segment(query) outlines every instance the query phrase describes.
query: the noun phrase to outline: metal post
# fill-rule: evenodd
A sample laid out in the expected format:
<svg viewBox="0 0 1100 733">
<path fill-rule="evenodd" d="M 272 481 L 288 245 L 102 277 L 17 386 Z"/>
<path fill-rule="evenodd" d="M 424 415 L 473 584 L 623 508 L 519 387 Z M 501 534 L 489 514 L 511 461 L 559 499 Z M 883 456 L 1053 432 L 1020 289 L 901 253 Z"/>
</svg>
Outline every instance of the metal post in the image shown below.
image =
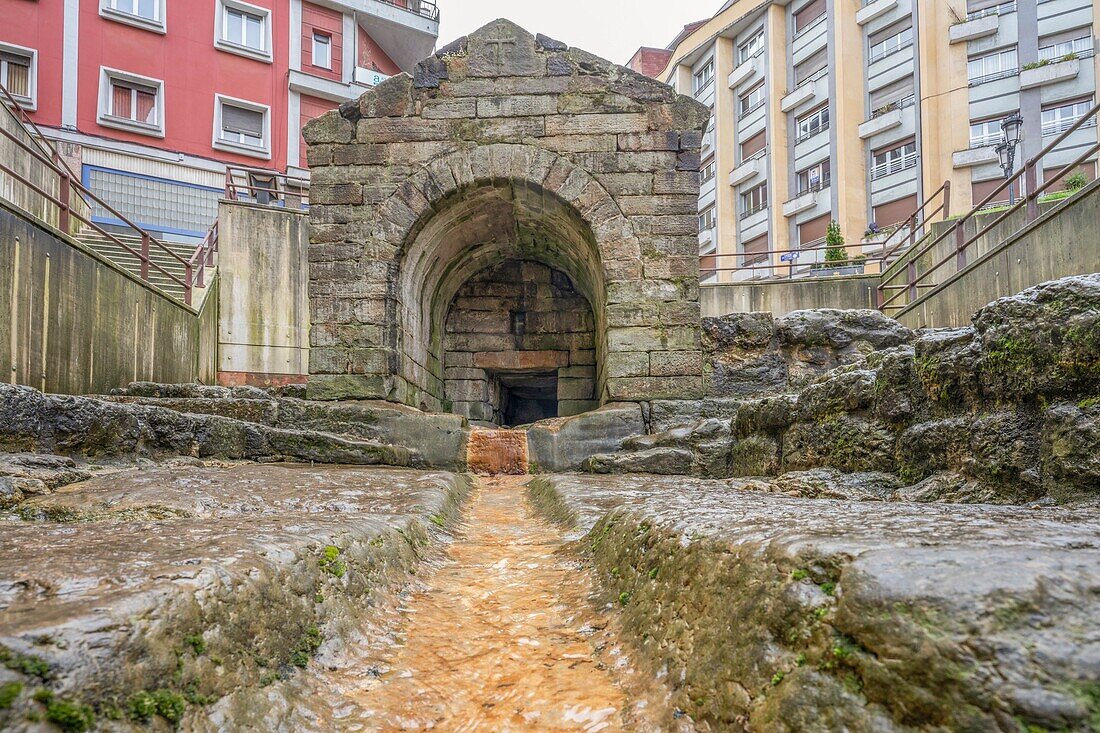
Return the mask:
<svg viewBox="0 0 1100 733">
<path fill-rule="evenodd" d="M 1037 178 L 1036 162 L 1032 160 L 1025 163 L 1026 207 L 1026 217 L 1025 221 L 1029 223 L 1037 218 L 1039 213 L 1038 208 L 1038 196 L 1035 192 L 1038 187 Z"/>
<path fill-rule="evenodd" d="M 965 228 L 962 219 L 956 227 L 955 232 L 956 260 L 956 272 L 961 271 L 966 265 L 965 234 Z"/>
<path fill-rule="evenodd" d="M 906 265 L 906 271 L 908 287 L 908 303 L 914 303 L 917 297 L 917 285 L 916 280 L 917 276 L 916 263 L 914 259 L 910 253 L 910 257 Z"/>
<path fill-rule="evenodd" d="M 950 179 L 944 182 L 943 191 L 943 214 L 942 214 L 944 221 L 950 217 L 950 200 L 951 184 Z"/>
<path fill-rule="evenodd" d="M 188 262 L 185 266 L 184 291 L 184 296 L 185 304 L 189 306 L 192 304 L 192 265 Z"/>
<path fill-rule="evenodd" d="M 66 171 L 62 170 L 59 174 L 59 183 L 60 181 L 59 194 L 60 206 L 58 228 L 66 234 L 73 234 L 70 231 L 70 207 L 71 185 L 70 177 Z"/>
<path fill-rule="evenodd" d="M 143 231 L 141 241 L 141 258 L 140 275 L 142 279 L 148 281 L 149 277 L 149 257 L 150 243 L 148 233 Z"/>
</svg>

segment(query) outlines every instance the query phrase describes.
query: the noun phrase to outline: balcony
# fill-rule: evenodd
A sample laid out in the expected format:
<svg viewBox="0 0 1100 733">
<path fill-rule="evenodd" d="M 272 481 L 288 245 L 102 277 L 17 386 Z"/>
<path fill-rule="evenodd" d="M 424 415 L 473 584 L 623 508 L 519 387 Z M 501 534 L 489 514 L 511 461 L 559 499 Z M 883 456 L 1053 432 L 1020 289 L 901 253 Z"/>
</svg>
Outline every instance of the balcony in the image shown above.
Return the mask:
<svg viewBox="0 0 1100 733">
<path fill-rule="evenodd" d="M 735 68 L 728 76 L 728 85 L 731 90 L 745 82 L 761 74 L 763 65 L 762 56 L 762 52 L 758 52 L 752 56 Z"/>
<path fill-rule="evenodd" d="M 953 24 L 949 29 L 949 43 L 952 44 L 974 40 L 996 34 L 999 29 L 999 16 L 995 14 L 978 17 L 959 23 Z"/>
<path fill-rule="evenodd" d="M 1020 72 L 1020 89 L 1026 89 L 1033 88 L 1057 82 L 1076 78 L 1080 72 L 1081 64 L 1078 58 L 1070 58 L 1065 60 L 1052 62 L 1041 62 L 1037 65 L 1029 68 L 1025 67 Z"/>
<path fill-rule="evenodd" d="M 729 179 L 729 185 L 736 186 L 764 173 L 766 165 L 766 148 L 747 159 L 741 162 L 742 163 L 730 172 Z"/>
<path fill-rule="evenodd" d="M 878 164 L 872 165 L 870 177 L 872 181 L 912 168 L 916 167 L 918 160 L 916 153 L 911 153 L 902 157 L 893 158 L 887 161 Z"/>
<path fill-rule="evenodd" d="M 856 20 L 857 24 L 862 26 L 871 21 L 882 16 L 897 6 L 899 0 L 871 0 L 868 2 L 864 2 L 861 8 L 856 12 Z"/>
<path fill-rule="evenodd" d="M 701 230 L 698 235 L 698 240 L 701 250 L 711 246 L 715 240 L 714 234 L 716 229 Z"/>
<path fill-rule="evenodd" d="M 808 103 L 816 98 L 816 85 L 811 82 L 806 82 L 801 85 L 781 99 L 780 105 L 782 112 L 789 112 Z"/>
<path fill-rule="evenodd" d="M 903 121 L 902 117 L 904 108 L 911 106 L 915 103 L 915 96 L 911 95 L 907 98 L 886 105 L 874 111 L 871 118 L 860 124 L 858 128 L 858 134 L 861 139 L 866 139 L 901 125 Z"/>
<path fill-rule="evenodd" d="M 986 145 L 984 146 L 974 147 L 959 151 L 955 151 L 952 156 L 952 162 L 953 168 L 963 168 L 1000 162 L 994 145 Z"/>
<path fill-rule="evenodd" d="M 357 12 L 359 23 L 398 66 L 404 70 L 410 70 L 421 60 L 430 55 L 434 49 L 439 31 L 439 10 L 435 2 L 428 0 L 345 0 L 342 4 Z"/>
<path fill-rule="evenodd" d="M 782 211 L 785 217 L 791 217 L 816 206 L 818 193 L 823 188 L 820 186 L 816 186 L 800 193 L 795 197 L 783 203 Z"/>
</svg>

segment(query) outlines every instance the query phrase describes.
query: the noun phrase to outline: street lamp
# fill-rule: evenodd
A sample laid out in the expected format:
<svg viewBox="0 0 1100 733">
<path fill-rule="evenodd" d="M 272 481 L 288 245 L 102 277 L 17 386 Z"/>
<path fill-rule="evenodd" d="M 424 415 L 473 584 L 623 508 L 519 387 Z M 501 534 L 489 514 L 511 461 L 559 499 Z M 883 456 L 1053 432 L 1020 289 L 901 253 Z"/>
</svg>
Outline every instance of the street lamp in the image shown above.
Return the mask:
<svg viewBox="0 0 1100 733">
<path fill-rule="evenodd" d="M 1020 144 L 1023 120 L 1018 112 L 1004 119 L 1001 124 L 1003 136 L 1003 142 L 995 148 L 1006 180 L 1011 177 L 1014 171 L 1014 164 L 1016 148 Z M 1014 184 L 1009 184 L 1010 205 L 1014 205 Z"/>
</svg>

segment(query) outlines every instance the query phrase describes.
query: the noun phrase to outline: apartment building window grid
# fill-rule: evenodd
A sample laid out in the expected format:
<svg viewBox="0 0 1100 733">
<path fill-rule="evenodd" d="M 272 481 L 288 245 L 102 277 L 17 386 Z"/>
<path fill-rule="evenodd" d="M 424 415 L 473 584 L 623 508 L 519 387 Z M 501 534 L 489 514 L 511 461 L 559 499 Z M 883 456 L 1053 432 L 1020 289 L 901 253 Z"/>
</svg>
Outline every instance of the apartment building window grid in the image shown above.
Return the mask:
<svg viewBox="0 0 1100 733">
<path fill-rule="evenodd" d="M 969 59 L 967 67 L 969 85 L 974 86 L 1004 78 L 1018 75 L 1018 63 L 1016 46 L 1004 50 Z"/>
<path fill-rule="evenodd" d="M 869 49 L 868 62 L 873 63 L 911 46 L 913 41 L 913 34 L 912 25 L 908 26 L 893 33 L 878 41 L 871 43 Z"/>
<path fill-rule="evenodd" d="M 768 187 L 766 182 L 752 188 L 741 194 L 741 213 L 740 217 L 743 219 L 768 208 Z"/>
<path fill-rule="evenodd" d="M 106 7 L 118 13 L 122 13 L 155 22 L 161 22 L 160 0 L 107 0 Z"/>
<path fill-rule="evenodd" d="M 830 160 L 827 158 L 820 162 L 798 173 L 798 194 L 820 191 L 828 187 L 831 181 L 831 169 Z"/>
<path fill-rule="evenodd" d="M 18 100 L 33 103 L 32 78 L 33 56 L 0 49 L 0 83 Z"/>
<path fill-rule="evenodd" d="M 762 82 L 755 87 L 747 92 L 739 98 L 738 108 L 739 112 L 738 116 L 741 118 L 745 117 L 761 107 L 765 102 L 765 84 Z"/>
<path fill-rule="evenodd" d="M 712 57 L 693 75 L 693 94 L 697 97 L 712 84 L 714 76 L 714 61 Z"/>
<path fill-rule="evenodd" d="M 220 0 L 220 26 L 217 30 L 218 45 L 233 51 L 237 51 L 252 56 L 265 59 L 270 55 L 269 24 L 269 10 L 233 0 Z"/>
<path fill-rule="evenodd" d="M 917 162 L 916 142 L 912 140 L 885 150 L 873 152 L 872 161 L 871 179 L 875 180 L 916 166 Z"/>
<path fill-rule="evenodd" d="M 107 114 L 117 119 L 153 126 L 158 126 L 157 89 L 118 79 L 110 78 L 110 88 L 109 103 Z"/>
<path fill-rule="evenodd" d="M 764 32 L 762 28 L 757 31 L 746 41 L 738 46 L 737 59 L 738 64 L 744 63 L 755 56 L 763 52 L 764 47 L 763 44 Z"/>
<path fill-rule="evenodd" d="M 829 105 L 826 103 L 825 105 L 800 117 L 796 121 L 796 143 L 803 142 L 816 135 L 829 129 L 830 121 Z"/>
<path fill-rule="evenodd" d="M 1042 128 L 1042 134 L 1046 136 L 1058 134 L 1068 129 L 1089 111 L 1094 102 L 1089 98 L 1067 103 L 1060 103 L 1056 106 L 1044 107 L 1041 112 Z M 1081 125 L 1084 127 L 1096 126 L 1095 117 Z"/>
<path fill-rule="evenodd" d="M 1038 53 L 1039 61 L 1056 61 L 1068 57 L 1082 58 L 1092 56 L 1094 49 L 1094 40 L 1090 30 L 1086 35 L 1040 47 Z"/>
</svg>

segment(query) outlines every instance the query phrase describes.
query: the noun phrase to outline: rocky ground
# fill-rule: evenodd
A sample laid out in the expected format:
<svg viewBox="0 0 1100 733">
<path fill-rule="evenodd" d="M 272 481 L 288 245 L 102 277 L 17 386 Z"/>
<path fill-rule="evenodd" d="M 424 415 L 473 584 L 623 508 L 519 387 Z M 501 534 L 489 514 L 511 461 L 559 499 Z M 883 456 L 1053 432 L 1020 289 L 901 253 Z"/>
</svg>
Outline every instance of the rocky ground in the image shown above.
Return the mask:
<svg viewBox="0 0 1100 733">
<path fill-rule="evenodd" d="M 671 686 L 674 705 L 701 729 L 772 731 L 1100 731 L 1100 512 L 1093 510 L 855 502 L 768 495 L 740 480 L 708 480 L 679 477 L 563 475 L 533 479 L 529 493 L 546 513 L 573 528 L 578 550 L 597 567 L 606 601 L 621 606 L 623 625 L 637 652 Z"/>
<path fill-rule="evenodd" d="M 196 716 L 235 728 L 241 720 L 262 724 L 279 686 L 327 646 L 339 646 L 364 606 L 377 604 L 401 587 L 444 535 L 469 489 L 469 480 L 452 474 L 377 468 L 266 464 L 193 465 L 177 463 L 155 467 L 116 469 L 100 466 L 94 479 L 28 497 L 12 506 L 0 527 L 0 727 L 6 730 L 36 729 L 41 720 L 71 731 L 87 730 L 93 722 L 114 727 L 152 722 L 193 724 Z"/>
<path fill-rule="evenodd" d="M 711 477 L 780 475 L 825 468 L 845 473 L 880 474 L 874 483 L 899 489 L 910 500 L 1018 503 L 1048 498 L 1060 502 L 1096 502 L 1100 497 L 1100 274 L 1049 282 L 995 302 L 977 312 L 970 327 L 913 333 L 875 311 L 800 311 L 774 321 L 766 314 L 739 314 L 706 321 L 704 325 L 709 398 L 702 403 L 649 403 L 649 431 L 625 440 L 620 450 L 591 456 L 582 467 L 596 473 L 640 472 Z M 856 485 L 851 498 L 861 498 L 866 492 Z M 874 491 L 881 499 L 890 492 Z"/>
</svg>

